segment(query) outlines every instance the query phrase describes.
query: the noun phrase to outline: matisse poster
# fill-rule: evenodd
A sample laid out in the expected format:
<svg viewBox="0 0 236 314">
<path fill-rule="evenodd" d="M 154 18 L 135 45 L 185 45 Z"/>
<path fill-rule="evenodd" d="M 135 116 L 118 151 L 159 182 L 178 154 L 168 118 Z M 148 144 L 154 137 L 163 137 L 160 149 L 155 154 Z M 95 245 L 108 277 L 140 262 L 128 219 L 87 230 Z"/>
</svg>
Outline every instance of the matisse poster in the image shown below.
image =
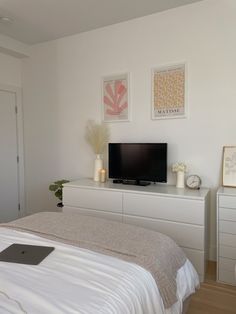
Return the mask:
<svg viewBox="0 0 236 314">
<path fill-rule="evenodd" d="M 183 64 L 173 66 L 169 66 L 161 68 L 154 69 L 152 73 L 152 119 L 175 118 L 181 118 L 186 117 L 186 105 L 185 88 L 186 90 L 185 81 L 186 80 L 185 65 Z"/>
<path fill-rule="evenodd" d="M 129 100 L 129 77 L 127 73 L 126 74 L 114 75 L 115 76 L 104 77 L 102 83 L 102 94 L 103 118 L 105 122 L 129 121 L 129 105 L 130 107 Z"/>
</svg>

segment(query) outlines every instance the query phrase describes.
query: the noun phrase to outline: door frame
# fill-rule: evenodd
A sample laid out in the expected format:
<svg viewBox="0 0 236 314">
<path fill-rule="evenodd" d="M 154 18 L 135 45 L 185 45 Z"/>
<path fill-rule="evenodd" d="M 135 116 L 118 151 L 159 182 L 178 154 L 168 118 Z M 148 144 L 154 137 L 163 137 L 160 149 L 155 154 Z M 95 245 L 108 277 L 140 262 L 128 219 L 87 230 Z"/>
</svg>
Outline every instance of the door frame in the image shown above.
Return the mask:
<svg viewBox="0 0 236 314">
<path fill-rule="evenodd" d="M 18 213 L 18 218 L 22 217 L 26 214 L 25 203 L 25 193 L 24 172 L 24 151 L 23 130 L 23 116 L 22 95 L 22 90 L 20 87 L 8 85 L 0 84 L 0 90 L 3 91 L 13 93 L 15 96 L 15 102 L 17 109 L 16 117 L 17 139 L 17 150 L 19 158 L 18 167 L 17 166 L 18 172 L 18 190 L 20 209 Z"/>
</svg>

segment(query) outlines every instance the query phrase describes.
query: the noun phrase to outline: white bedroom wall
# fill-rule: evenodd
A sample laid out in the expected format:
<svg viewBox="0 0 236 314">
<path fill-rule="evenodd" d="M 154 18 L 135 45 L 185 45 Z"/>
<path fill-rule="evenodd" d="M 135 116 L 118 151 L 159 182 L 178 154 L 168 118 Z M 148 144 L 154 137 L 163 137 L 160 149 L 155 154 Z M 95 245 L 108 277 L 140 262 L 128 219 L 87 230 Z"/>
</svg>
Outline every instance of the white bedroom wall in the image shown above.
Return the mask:
<svg viewBox="0 0 236 314">
<path fill-rule="evenodd" d="M 0 53 L 0 84 L 5 85 L 9 85 L 14 86 L 21 87 L 22 83 L 22 60 L 2 53 Z"/>
<path fill-rule="evenodd" d="M 14 57 L 17 58 L 24 58 L 28 56 L 28 45 L 14 39 L 10 37 L 0 34 L 0 52 L 6 54 L 4 55 L 9 55 Z"/>
<path fill-rule="evenodd" d="M 6 36 L 0 34 L 0 84 L 4 85 L 8 85 L 18 87 L 22 87 L 22 59 L 28 57 L 28 45 L 22 43 L 16 40 Z"/>
<path fill-rule="evenodd" d="M 201 175 L 203 186 L 212 188 L 211 199 L 210 246 L 211 259 L 215 257 L 215 193 L 221 182 L 221 169 L 222 149 L 223 145 L 236 144 L 236 125 L 235 121 L 236 111 L 236 99 L 235 78 L 236 64 L 235 60 L 236 50 L 236 5 L 234 0 L 208 0 L 119 24 L 46 43 L 33 46 L 30 53 L 31 57 L 24 61 L 24 100 L 27 207 L 29 213 L 38 211 L 55 209 L 56 200 L 48 190 L 48 186 L 51 181 L 62 178 L 76 179 L 81 176 L 92 176 L 93 154 L 84 139 L 85 126 L 88 119 L 101 120 L 101 76 L 125 72 L 129 72 L 131 77 L 132 122 L 115 123 L 110 124 L 111 134 L 111 141 L 124 142 L 168 142 L 169 148 L 168 165 L 181 160 L 187 163 L 190 172 Z M 151 96 L 151 68 L 185 61 L 187 63 L 188 81 L 187 85 L 189 114 L 187 119 L 159 120 L 151 120 L 150 104 Z M 175 179 L 169 168 L 168 183 L 174 185 Z"/>
</svg>

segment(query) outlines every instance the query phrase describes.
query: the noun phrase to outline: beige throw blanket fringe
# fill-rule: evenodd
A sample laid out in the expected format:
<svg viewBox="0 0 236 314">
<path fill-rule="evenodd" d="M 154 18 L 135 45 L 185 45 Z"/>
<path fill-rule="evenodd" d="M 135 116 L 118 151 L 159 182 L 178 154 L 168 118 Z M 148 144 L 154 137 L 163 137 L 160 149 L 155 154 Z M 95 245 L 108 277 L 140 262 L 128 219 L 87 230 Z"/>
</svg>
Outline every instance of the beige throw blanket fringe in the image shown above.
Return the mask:
<svg viewBox="0 0 236 314">
<path fill-rule="evenodd" d="M 125 261 L 137 264 L 150 272 L 154 278 L 156 282 L 162 298 L 165 308 L 169 308 L 177 301 L 176 294 L 176 277 L 178 269 L 185 263 L 186 258 L 182 250 L 168 237 L 160 233 L 135 226 L 118 222 L 77 214 L 44 212 L 28 216 L 6 224 L 0 224 L 0 226 L 28 232 L 50 239 L 101 253 L 107 255 L 119 258 Z"/>
</svg>

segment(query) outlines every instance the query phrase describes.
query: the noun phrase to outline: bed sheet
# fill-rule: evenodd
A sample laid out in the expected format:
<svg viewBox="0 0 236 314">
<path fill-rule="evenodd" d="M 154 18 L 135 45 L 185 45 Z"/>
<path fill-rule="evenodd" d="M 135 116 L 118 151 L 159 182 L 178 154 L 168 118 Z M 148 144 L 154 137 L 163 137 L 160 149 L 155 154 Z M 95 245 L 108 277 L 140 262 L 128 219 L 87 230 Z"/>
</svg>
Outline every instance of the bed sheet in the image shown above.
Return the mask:
<svg viewBox="0 0 236 314">
<path fill-rule="evenodd" d="M 13 243 L 19 243 L 54 246 L 55 250 L 44 260 L 36 266 L 0 262 L 0 314 L 8 313 L 17 314 L 23 313 L 34 314 L 126 314 L 179 314 L 182 310 L 182 301 L 194 292 L 199 283 L 197 274 L 191 263 L 187 260 L 183 267 L 177 273 L 177 302 L 169 309 L 165 309 L 154 279 L 150 273 L 138 265 L 126 262 L 119 259 L 76 247 L 45 239 L 35 235 L 6 228 L 0 228 L 0 252 Z"/>
</svg>

